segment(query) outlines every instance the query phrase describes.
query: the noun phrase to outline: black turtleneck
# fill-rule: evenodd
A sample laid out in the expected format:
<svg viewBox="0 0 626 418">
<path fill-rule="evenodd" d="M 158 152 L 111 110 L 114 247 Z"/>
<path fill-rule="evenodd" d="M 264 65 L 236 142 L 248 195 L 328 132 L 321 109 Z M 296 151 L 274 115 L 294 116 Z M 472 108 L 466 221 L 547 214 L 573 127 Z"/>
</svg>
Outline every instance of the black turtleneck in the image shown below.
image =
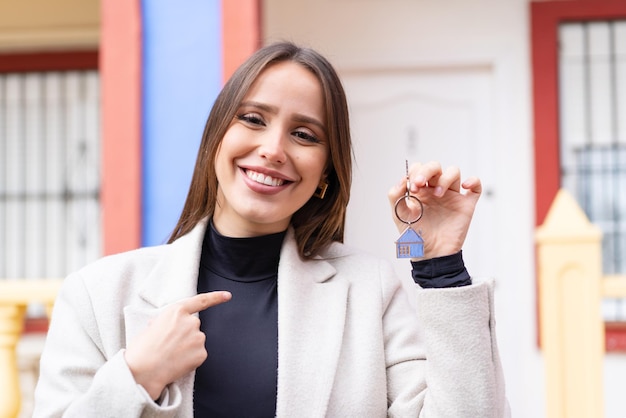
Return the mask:
<svg viewBox="0 0 626 418">
<path fill-rule="evenodd" d="M 194 394 L 194 413 L 196 417 L 274 417 L 276 408 L 278 354 L 277 297 L 277 275 L 280 252 L 285 232 L 252 238 L 231 238 L 220 235 L 211 223 L 206 232 L 203 244 L 197 288 L 199 293 L 217 290 L 226 290 L 232 293 L 231 301 L 200 312 L 201 330 L 205 333 L 208 358 L 196 371 Z"/>
</svg>

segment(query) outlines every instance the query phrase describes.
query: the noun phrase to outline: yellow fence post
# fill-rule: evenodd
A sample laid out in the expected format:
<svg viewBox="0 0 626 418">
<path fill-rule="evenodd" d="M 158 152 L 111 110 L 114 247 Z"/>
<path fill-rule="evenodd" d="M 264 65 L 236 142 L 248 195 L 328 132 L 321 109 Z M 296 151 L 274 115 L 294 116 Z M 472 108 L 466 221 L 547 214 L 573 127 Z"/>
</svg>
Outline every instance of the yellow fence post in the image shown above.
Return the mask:
<svg viewBox="0 0 626 418">
<path fill-rule="evenodd" d="M 42 303 L 48 307 L 53 304 L 62 283 L 62 280 L 0 280 L 0 418 L 14 418 L 18 416 L 21 408 L 21 395 L 18 374 L 16 351 L 16 347 L 21 335 L 23 328 L 25 310 L 29 303 L 36 302 Z"/>
<path fill-rule="evenodd" d="M 601 231 L 590 223 L 573 198 L 565 190 L 559 190 L 544 223 L 537 231 L 536 238 L 537 244 L 540 311 L 540 335 L 545 364 L 547 418 L 604 417 L 603 381 L 604 325 L 601 309 L 602 292 Z"/>
<path fill-rule="evenodd" d="M 24 305 L 0 305 L 0 372 L 0 406 L 0 418 L 12 418 L 17 416 L 20 410 L 21 400 L 21 395 L 19 387 L 16 352 L 16 347 L 19 339 L 22 332 L 25 307 Z"/>
</svg>

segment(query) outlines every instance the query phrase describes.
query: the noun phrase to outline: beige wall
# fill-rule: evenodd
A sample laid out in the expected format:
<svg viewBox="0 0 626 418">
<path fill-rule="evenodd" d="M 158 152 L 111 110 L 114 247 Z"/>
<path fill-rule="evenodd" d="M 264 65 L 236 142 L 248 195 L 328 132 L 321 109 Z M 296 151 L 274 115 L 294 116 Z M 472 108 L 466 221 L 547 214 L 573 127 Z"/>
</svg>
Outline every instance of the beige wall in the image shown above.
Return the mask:
<svg viewBox="0 0 626 418">
<path fill-rule="evenodd" d="M 99 14 L 100 0 L 1 0 L 0 5 L 0 51 L 49 50 L 96 48 L 98 44 L 100 19 Z"/>
</svg>

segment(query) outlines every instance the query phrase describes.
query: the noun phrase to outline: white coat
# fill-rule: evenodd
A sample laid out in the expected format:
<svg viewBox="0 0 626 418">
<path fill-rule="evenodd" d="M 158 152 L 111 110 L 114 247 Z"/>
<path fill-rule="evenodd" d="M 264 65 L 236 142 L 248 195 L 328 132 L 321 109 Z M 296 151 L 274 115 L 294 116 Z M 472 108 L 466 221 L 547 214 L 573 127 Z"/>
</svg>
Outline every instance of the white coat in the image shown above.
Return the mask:
<svg viewBox="0 0 626 418">
<path fill-rule="evenodd" d="M 283 244 L 278 272 L 278 358 L 277 417 L 407 417 L 500 418 L 509 414 L 495 335 L 492 288 L 487 282 L 459 288 L 422 289 L 415 285 L 417 313 L 412 308 L 405 291 L 388 263 L 336 243 L 312 259 L 306 260 L 299 257 L 293 233 L 290 229 Z M 57 299 L 41 361 L 40 378 L 36 388 L 34 417 L 193 417 L 193 372 L 167 386 L 160 404 L 153 402 L 142 387 L 136 384 L 124 360 L 123 351 L 128 343 L 164 306 L 195 294 L 205 221 L 172 244 L 141 249 L 104 258 L 67 277 Z"/>
</svg>

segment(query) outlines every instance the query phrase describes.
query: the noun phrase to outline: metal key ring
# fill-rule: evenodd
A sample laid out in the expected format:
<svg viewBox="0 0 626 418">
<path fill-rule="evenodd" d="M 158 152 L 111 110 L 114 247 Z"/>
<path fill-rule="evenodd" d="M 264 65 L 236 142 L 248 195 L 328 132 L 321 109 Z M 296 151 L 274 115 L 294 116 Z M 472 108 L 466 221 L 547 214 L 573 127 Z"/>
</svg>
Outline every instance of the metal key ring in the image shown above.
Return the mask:
<svg viewBox="0 0 626 418">
<path fill-rule="evenodd" d="M 424 209 L 423 204 L 420 199 L 415 196 L 408 194 L 406 194 L 398 199 L 395 203 L 394 208 L 395 214 L 398 219 L 399 220 L 403 223 L 409 225 L 410 225 L 419 221 L 422 217 Z M 398 213 L 398 206 L 401 201 L 408 199 L 414 199 L 419 203 L 420 207 L 420 212 L 416 219 L 411 221 L 407 221 L 401 218 L 399 214 Z"/>
</svg>

